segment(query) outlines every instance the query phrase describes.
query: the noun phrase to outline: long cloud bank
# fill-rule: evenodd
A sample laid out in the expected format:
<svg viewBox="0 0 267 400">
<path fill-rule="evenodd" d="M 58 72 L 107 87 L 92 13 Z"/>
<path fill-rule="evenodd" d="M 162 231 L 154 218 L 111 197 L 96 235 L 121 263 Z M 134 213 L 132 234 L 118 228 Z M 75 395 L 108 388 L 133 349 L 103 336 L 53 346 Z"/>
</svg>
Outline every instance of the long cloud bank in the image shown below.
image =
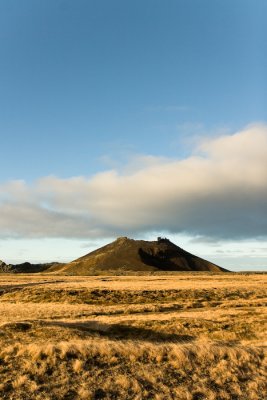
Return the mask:
<svg viewBox="0 0 267 400">
<path fill-rule="evenodd" d="M 122 171 L 112 170 L 100 173 L 88 178 L 80 177 L 61 179 L 53 176 L 45 177 L 31 185 L 23 181 L 11 181 L 0 185 L 0 234 L 1 238 L 18 237 L 28 238 L 49 237 L 91 238 L 121 235 L 135 235 L 151 231 L 167 231 L 175 233 L 184 233 L 224 239 L 260 237 L 267 236 L 267 126 L 263 124 L 252 125 L 237 133 L 213 139 L 206 139 L 192 151 L 192 155 L 182 160 L 165 159 L 154 157 L 137 157 L 131 168 L 126 168 Z"/>
</svg>

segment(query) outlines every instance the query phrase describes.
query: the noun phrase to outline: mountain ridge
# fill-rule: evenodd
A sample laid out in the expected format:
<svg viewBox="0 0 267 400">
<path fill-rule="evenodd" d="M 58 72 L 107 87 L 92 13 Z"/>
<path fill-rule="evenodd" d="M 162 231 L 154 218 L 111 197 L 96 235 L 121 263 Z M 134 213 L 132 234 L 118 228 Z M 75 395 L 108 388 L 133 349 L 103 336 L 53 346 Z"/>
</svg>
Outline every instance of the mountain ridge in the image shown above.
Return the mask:
<svg viewBox="0 0 267 400">
<path fill-rule="evenodd" d="M 11 273 L 15 274 L 22 273 L 48 273 L 72 275 L 80 275 L 117 274 L 145 273 L 162 272 L 196 272 L 200 271 L 207 272 L 227 272 L 229 271 L 213 263 L 188 252 L 170 241 L 169 239 L 158 237 L 156 241 L 137 240 L 126 237 L 119 237 L 114 241 L 68 263 L 55 263 L 57 262 L 38 264 L 33 264 L 26 262 L 19 264 L 6 264 L 0 260 L 0 273 Z"/>
</svg>

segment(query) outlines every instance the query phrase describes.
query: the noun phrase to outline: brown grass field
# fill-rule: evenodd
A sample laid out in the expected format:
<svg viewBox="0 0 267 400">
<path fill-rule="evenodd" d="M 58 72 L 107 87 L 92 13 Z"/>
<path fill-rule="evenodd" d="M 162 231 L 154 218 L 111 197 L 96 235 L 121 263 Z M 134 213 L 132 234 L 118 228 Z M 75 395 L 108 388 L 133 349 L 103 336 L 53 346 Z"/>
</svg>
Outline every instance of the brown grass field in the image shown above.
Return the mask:
<svg viewBox="0 0 267 400">
<path fill-rule="evenodd" d="M 267 274 L 231 274 L 180 273 L 175 275 L 166 274 L 133 276 L 92 276 L 88 277 L 45 275 L 0 275 L 0 400 L 40 399 L 113 399 L 126 400 L 130 399 L 229 400 L 266 400 L 266 292 Z"/>
</svg>

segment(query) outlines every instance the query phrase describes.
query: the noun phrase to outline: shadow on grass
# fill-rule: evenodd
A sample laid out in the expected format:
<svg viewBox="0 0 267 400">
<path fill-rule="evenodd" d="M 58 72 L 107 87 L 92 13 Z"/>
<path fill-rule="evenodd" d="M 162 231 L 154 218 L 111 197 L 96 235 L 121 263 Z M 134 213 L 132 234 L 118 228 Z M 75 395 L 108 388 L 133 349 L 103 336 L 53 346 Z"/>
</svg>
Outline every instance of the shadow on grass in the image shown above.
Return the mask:
<svg viewBox="0 0 267 400">
<path fill-rule="evenodd" d="M 57 280 L 49 282 L 45 281 L 26 283 L 22 283 L 6 285 L 1 285 L 0 288 L 0 296 L 8 293 L 15 292 L 22 290 L 25 288 L 30 287 L 45 285 L 50 284 L 55 284 L 60 283 L 65 281 L 62 280 Z"/>
<path fill-rule="evenodd" d="M 172 343 L 194 341 L 195 337 L 190 335 L 180 334 L 172 334 L 159 331 L 156 331 L 152 329 L 121 324 L 106 324 L 95 321 L 77 322 L 50 321 L 46 321 L 43 325 L 50 326 L 56 326 L 85 332 L 91 335 L 96 334 L 110 339 L 131 340 L 136 340 L 152 342 L 174 342 Z"/>
</svg>

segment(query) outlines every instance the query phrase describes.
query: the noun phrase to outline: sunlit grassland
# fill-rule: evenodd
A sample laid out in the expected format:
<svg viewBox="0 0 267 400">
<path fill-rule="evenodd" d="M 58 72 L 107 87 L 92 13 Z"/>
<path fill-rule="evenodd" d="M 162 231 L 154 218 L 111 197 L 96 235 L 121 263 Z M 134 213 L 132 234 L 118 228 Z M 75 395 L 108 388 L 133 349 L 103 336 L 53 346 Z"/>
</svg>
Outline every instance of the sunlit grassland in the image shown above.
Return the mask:
<svg viewBox="0 0 267 400">
<path fill-rule="evenodd" d="M 200 274 L 192 274 L 133 276 L 108 276 L 72 277 L 41 275 L 0 275 L 0 399 L 171 399 L 192 400 L 211 399 L 264 400 L 266 392 L 265 334 L 266 330 L 266 290 L 267 276 L 263 274 Z"/>
</svg>

